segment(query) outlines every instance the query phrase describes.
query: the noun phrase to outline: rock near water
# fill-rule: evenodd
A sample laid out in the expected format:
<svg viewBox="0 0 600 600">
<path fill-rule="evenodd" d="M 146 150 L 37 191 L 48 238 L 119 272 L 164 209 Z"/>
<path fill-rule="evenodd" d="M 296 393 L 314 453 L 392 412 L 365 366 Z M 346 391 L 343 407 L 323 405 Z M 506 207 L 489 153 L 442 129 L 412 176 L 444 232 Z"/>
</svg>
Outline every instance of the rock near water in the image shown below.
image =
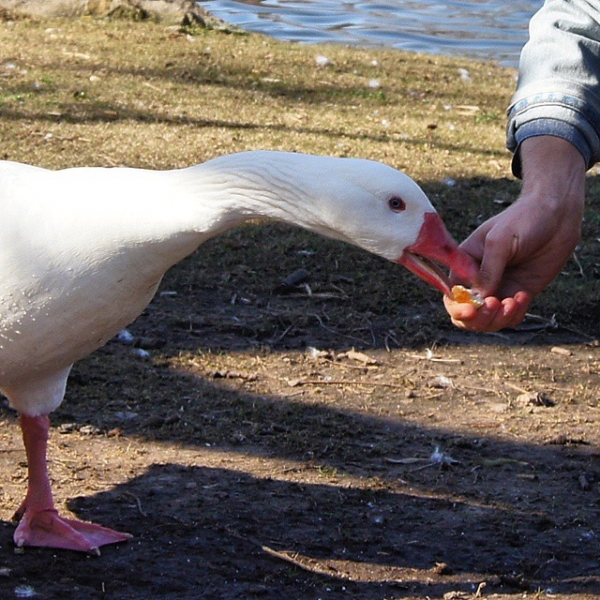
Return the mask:
<svg viewBox="0 0 600 600">
<path fill-rule="evenodd" d="M 19 15 L 42 18 L 59 17 L 104 16 L 124 16 L 137 20 L 143 20 L 149 18 L 168 23 L 180 23 L 185 19 L 191 19 L 200 24 L 210 17 L 191 0 L 0 0 L 0 15 L 3 11 L 4 16 Z"/>
</svg>

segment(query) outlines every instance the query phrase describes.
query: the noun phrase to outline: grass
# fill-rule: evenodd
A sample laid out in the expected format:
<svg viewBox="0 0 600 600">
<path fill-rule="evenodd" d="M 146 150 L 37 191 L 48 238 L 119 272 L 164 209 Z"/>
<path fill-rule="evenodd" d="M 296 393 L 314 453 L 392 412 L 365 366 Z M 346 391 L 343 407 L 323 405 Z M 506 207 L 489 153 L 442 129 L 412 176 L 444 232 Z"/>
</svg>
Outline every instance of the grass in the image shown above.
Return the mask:
<svg viewBox="0 0 600 600">
<path fill-rule="evenodd" d="M 466 59 L 379 50 L 283 43 L 261 36 L 198 28 L 184 30 L 154 22 L 95 18 L 37 20 L 5 18 L 0 23 L 0 157 L 51 168 L 83 165 L 126 166 L 160 169 L 183 167 L 226 153 L 262 148 L 342 156 L 358 156 L 381 160 L 407 172 L 424 187 L 454 235 L 461 239 L 518 194 L 519 186 L 510 173 L 510 157 L 504 146 L 505 111 L 515 84 L 516 71 Z M 548 316 L 559 310 L 567 321 L 576 321 L 594 310 L 600 289 L 598 283 L 598 182 L 590 176 L 590 198 L 583 242 L 577 258 L 534 309 Z M 358 279 L 371 277 L 375 267 L 382 284 L 366 299 L 375 311 L 392 310 L 400 293 L 399 284 L 409 289 L 412 279 L 398 275 L 398 270 L 352 249 L 276 226 L 271 229 L 272 244 L 284 246 L 320 245 L 322 253 L 352 264 Z M 232 246 L 247 246 L 257 234 L 251 226 L 211 245 L 225 269 L 241 262 Z M 435 292 L 420 288 L 415 299 L 402 289 L 403 300 L 439 299 Z M 271 257 L 255 257 L 254 270 L 273 268 Z M 317 65 L 316 56 L 325 55 L 331 62 L 322 68 Z"/>
<path fill-rule="evenodd" d="M 393 52 L 284 44 L 260 36 L 228 34 L 199 29 L 186 33 L 154 23 L 85 18 L 69 20 L 3 22 L 0 31 L 3 59 L 0 65 L 3 155 L 52 167 L 80 164 L 124 164 L 164 169 L 201 161 L 222 153 L 262 147 L 341 155 L 360 155 L 389 162 L 422 180 L 440 180 L 450 173 L 454 178 L 488 174 L 490 163 L 507 159 L 502 146 L 503 112 L 515 73 L 484 64 L 473 64 L 468 61 Z M 324 53 L 332 63 L 319 69 L 314 58 Z M 468 69 L 472 82 L 462 82 L 459 69 Z"/>
</svg>

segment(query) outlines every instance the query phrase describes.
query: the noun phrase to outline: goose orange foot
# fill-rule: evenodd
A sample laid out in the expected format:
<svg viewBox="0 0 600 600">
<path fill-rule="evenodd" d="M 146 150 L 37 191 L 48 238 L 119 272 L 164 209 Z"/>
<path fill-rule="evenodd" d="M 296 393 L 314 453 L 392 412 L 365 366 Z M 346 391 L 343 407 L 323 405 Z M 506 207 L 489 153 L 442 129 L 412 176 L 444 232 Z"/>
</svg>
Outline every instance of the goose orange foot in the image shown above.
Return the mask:
<svg viewBox="0 0 600 600">
<path fill-rule="evenodd" d="M 91 523 L 60 517 L 56 509 L 47 509 L 36 512 L 26 509 L 14 533 L 14 541 L 17 547 L 29 546 L 36 547 L 47 547 L 79 551 L 97 555 L 100 555 L 99 547 L 106 545 L 126 541 L 132 537 L 130 534 L 122 533 Z"/>
<path fill-rule="evenodd" d="M 133 537 L 128 534 L 117 532 L 96 524 L 61 517 L 55 507 L 47 467 L 46 456 L 49 427 L 49 418 L 45 415 L 32 417 L 21 413 L 20 421 L 28 463 L 28 489 L 26 497 L 15 514 L 14 520 L 19 522 L 13 537 L 16 547 L 31 546 L 73 550 L 99 555 L 99 548 L 104 545 L 125 541 Z"/>
</svg>

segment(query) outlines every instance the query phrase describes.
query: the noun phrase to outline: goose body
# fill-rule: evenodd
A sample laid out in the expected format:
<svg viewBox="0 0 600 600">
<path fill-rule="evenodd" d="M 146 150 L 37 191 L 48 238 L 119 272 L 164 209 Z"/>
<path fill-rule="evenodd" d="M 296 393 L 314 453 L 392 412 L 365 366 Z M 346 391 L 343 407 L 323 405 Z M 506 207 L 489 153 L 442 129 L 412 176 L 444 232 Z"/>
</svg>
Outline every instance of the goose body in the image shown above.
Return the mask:
<svg viewBox="0 0 600 600">
<path fill-rule="evenodd" d="M 378 162 L 274 152 L 248 152 L 224 156 L 192 167 L 167 172 L 125 168 L 75 168 L 56 171 L 0 160 L 0 389 L 20 415 L 30 472 L 27 495 L 16 516 L 21 519 L 15 534 L 16 545 L 48 546 L 95 552 L 100 545 L 125 540 L 128 536 L 98 526 L 60 518 L 53 504 L 45 461 L 48 414 L 62 402 L 71 365 L 101 346 L 142 312 L 154 295 L 164 273 L 208 239 L 248 219 L 263 218 L 289 222 L 324 235 L 349 242 L 405 266 L 446 293 L 447 281 L 426 259 L 436 260 L 471 281 L 476 270 L 470 259 L 457 247 L 419 186 L 405 174 Z"/>
</svg>

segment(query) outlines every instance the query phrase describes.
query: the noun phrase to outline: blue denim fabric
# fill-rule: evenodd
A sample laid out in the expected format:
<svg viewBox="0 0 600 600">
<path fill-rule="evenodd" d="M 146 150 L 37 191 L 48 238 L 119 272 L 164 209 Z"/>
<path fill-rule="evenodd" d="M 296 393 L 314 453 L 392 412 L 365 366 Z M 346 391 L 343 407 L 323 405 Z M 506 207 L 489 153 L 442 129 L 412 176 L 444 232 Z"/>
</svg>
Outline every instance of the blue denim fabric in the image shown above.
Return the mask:
<svg viewBox="0 0 600 600">
<path fill-rule="evenodd" d="M 514 153 L 513 172 L 516 176 L 521 177 L 519 148 L 522 141 L 532 136 L 551 135 L 563 138 L 574 144 L 582 154 L 589 168 L 600 159 L 600 1 L 576 0 L 546 0 L 545 4 L 532 19 L 530 25 L 530 39 L 523 49 L 520 62 L 519 81 L 508 112 L 507 147 Z"/>
<path fill-rule="evenodd" d="M 522 100 L 510 110 L 507 139 L 507 148 L 513 152 L 512 170 L 515 177 L 522 177 L 519 147 L 523 141 L 531 137 L 550 135 L 562 138 L 572 143 L 582 155 L 589 169 L 597 160 L 597 155 L 600 143 L 597 133 L 600 129 L 600 123 L 596 121 L 595 114 L 586 115 L 585 106 L 580 102 L 566 96 L 558 97 L 554 94 L 550 94 L 543 97 L 535 97 L 530 100 Z"/>
</svg>

